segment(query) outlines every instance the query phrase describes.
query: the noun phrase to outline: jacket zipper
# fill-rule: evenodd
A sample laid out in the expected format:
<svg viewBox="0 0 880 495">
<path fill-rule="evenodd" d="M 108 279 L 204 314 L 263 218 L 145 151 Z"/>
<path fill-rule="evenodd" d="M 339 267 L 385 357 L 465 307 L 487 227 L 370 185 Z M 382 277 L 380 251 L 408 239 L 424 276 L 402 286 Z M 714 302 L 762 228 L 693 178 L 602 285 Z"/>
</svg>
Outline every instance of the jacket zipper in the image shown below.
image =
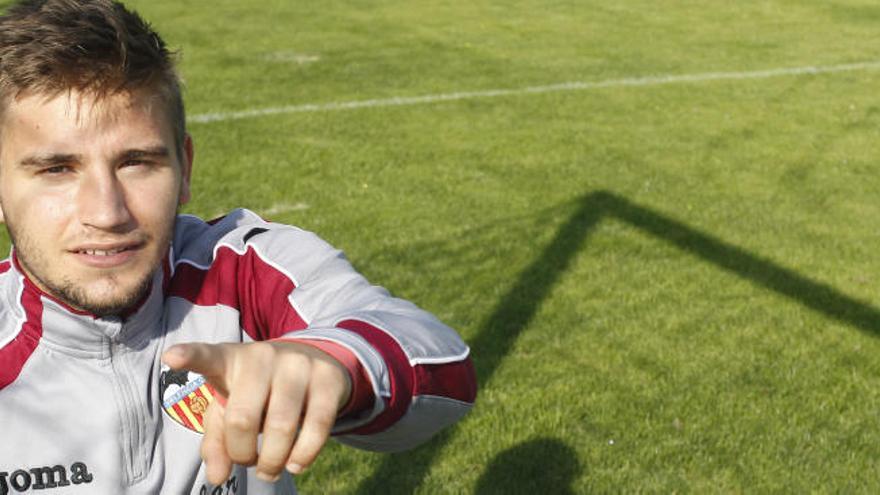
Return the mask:
<svg viewBox="0 0 880 495">
<path fill-rule="evenodd" d="M 130 486 L 142 480 L 147 475 L 146 462 L 146 455 L 142 452 L 145 423 L 142 412 L 144 407 L 143 400 L 133 383 L 130 367 L 125 364 L 125 355 L 122 351 L 123 347 L 114 339 L 110 339 L 110 357 L 116 403 L 122 429 L 120 441 L 121 445 L 123 472 L 122 481 L 124 486 Z"/>
</svg>

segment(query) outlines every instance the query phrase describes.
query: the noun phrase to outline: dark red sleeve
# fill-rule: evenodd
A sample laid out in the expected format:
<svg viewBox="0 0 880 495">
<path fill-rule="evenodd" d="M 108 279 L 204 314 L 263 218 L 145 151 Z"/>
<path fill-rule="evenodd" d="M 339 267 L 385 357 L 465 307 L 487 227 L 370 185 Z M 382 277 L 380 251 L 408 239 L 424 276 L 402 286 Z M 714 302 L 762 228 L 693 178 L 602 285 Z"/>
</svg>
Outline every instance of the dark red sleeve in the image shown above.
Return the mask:
<svg viewBox="0 0 880 495">
<path fill-rule="evenodd" d="M 403 417 L 407 412 L 414 397 L 421 395 L 445 397 L 471 405 L 476 398 L 477 388 L 474 367 L 470 358 L 466 357 L 460 360 L 437 364 L 411 364 L 400 344 L 386 332 L 365 321 L 351 319 L 339 322 L 337 326 L 352 332 L 364 338 L 382 357 L 388 368 L 391 393 L 390 397 L 384 399 L 386 408 L 379 415 L 367 424 L 348 432 L 361 435 L 366 435 L 384 431 Z"/>
<path fill-rule="evenodd" d="M 306 323 L 288 301 L 288 297 L 295 288 L 292 280 L 262 259 L 256 251 L 249 247 L 242 255 L 223 245 L 217 250 L 214 262 L 206 269 L 183 263 L 177 266 L 170 284 L 170 295 L 184 298 L 197 305 L 209 306 L 221 304 L 240 311 L 241 326 L 254 341 L 263 341 L 279 337 L 289 332 L 306 328 Z"/>
</svg>

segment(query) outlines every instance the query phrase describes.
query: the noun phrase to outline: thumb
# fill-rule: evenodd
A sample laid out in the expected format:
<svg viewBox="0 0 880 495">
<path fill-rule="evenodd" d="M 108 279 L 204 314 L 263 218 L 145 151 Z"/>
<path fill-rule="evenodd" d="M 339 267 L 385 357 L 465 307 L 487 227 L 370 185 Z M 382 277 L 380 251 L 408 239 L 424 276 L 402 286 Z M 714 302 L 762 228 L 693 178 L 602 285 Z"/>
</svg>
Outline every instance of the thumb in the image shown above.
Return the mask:
<svg viewBox="0 0 880 495">
<path fill-rule="evenodd" d="M 175 370 L 186 369 L 200 374 L 221 393 L 226 395 L 228 390 L 226 377 L 228 368 L 227 352 L 223 344 L 191 343 L 173 345 L 162 354 L 162 361 L 171 368 Z"/>
</svg>

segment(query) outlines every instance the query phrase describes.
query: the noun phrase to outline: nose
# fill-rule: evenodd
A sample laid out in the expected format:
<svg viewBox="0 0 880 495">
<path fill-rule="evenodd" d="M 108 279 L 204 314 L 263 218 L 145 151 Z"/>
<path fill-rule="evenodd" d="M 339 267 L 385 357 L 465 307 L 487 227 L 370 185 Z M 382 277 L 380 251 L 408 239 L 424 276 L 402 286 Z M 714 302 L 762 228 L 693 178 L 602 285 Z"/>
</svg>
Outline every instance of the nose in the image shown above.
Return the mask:
<svg viewBox="0 0 880 495">
<path fill-rule="evenodd" d="M 125 187 L 111 170 L 94 170 L 82 175 L 77 199 L 80 222 L 84 225 L 95 229 L 114 232 L 126 230 L 132 220 L 132 216 L 127 204 Z"/>
</svg>

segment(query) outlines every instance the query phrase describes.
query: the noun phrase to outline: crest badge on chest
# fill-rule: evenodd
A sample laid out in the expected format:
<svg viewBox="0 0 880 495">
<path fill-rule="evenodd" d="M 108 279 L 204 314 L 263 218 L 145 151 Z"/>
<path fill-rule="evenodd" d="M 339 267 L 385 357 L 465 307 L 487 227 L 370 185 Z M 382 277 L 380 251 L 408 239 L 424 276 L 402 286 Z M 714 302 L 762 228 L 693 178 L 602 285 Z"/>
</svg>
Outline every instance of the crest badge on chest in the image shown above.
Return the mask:
<svg viewBox="0 0 880 495">
<path fill-rule="evenodd" d="M 164 411 L 175 421 L 185 427 L 198 433 L 204 433 L 204 417 L 208 407 L 215 399 L 215 393 L 213 389 L 200 374 L 185 370 L 175 371 L 163 365 L 160 377 L 160 393 L 162 398 Z"/>
</svg>

